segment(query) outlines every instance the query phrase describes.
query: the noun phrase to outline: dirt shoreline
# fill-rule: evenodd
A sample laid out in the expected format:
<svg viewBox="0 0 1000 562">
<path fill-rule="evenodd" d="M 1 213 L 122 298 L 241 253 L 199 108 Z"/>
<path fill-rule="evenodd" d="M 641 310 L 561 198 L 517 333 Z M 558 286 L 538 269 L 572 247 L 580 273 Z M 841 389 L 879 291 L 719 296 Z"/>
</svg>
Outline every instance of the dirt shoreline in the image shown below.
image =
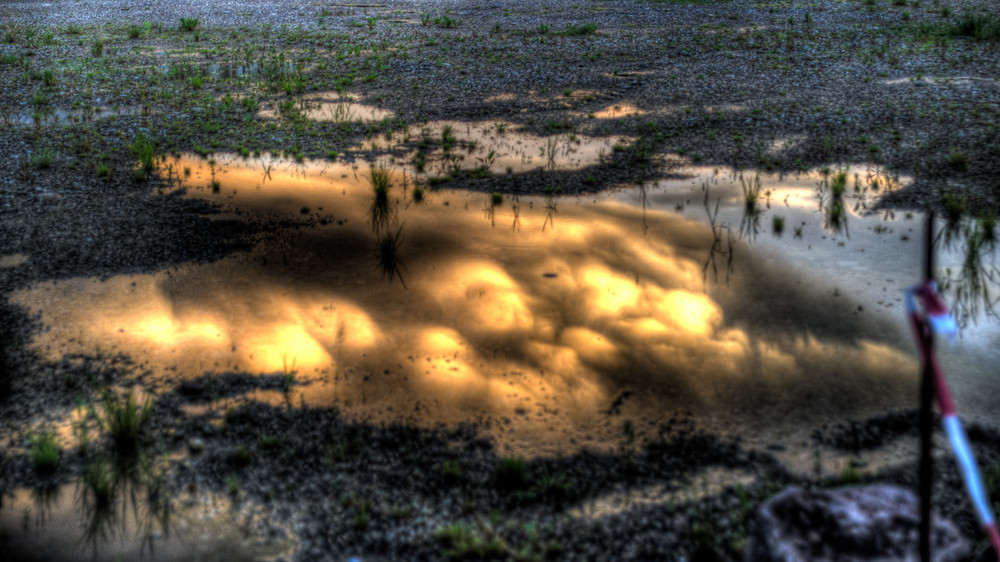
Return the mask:
<svg viewBox="0 0 1000 562">
<path fill-rule="evenodd" d="M 501 121 L 540 135 L 616 136 L 633 139 L 585 170 L 519 176 L 459 173 L 422 180 L 458 189 L 521 193 L 600 191 L 682 172 L 686 164 L 788 171 L 868 161 L 916 180 L 881 203 L 895 208 L 942 208 L 942 193 L 957 194 L 973 213 L 995 208 L 1000 198 L 1000 103 L 998 40 L 951 35 L 952 25 L 968 13 L 990 14 L 988 0 L 917 3 L 818 0 L 806 7 L 754 2 L 512 2 L 393 1 L 358 5 L 327 3 L 296 5 L 267 0 L 199 4 L 122 2 L 0 2 L 0 151 L 0 256 L 26 255 L 25 264 L 0 270 L 0 365 L 1 491 L 73 480 L 98 456 L 116 449 L 104 438 L 88 453 L 66 451 L 56 473 L 39 475 L 26 453 L 29 434 L 73 410 L 78 398 L 96 401 L 102 389 L 136 380 L 136 365 L 107 354 L 46 361 L 23 346 L 39 325 L 6 302 L 6 294 L 41 281 L 155 271 L 183 263 L 213 261 L 267 237 L 282 237 L 298 225 L 215 219 L 208 204 L 158 192 L 163 180 L 138 176 L 141 137 L 153 140 L 156 153 L 282 153 L 292 158 L 367 161 L 380 154 L 370 144 L 428 120 Z M 626 431 L 619 451 L 583 451 L 562 459 L 533 459 L 511 476 L 499 468 L 505 459 L 470 428 L 435 430 L 361 425 L 324 409 L 246 408 L 188 416 L 179 406 L 208 403 L 248 385 L 279 384 L 231 373 L 204 387 L 180 387 L 157 397 L 146 448 L 186 452 L 197 438 L 200 450 L 155 470 L 161 497 L 178 499 L 208 489 L 260 508 L 251 530 L 258 537 L 295 536 L 297 560 L 338 559 L 360 552 L 377 559 L 599 559 L 613 550 L 640 559 L 685 555 L 690 559 L 738 559 L 752 524 L 752 508 L 783 484 L 831 485 L 859 480 L 914 484 L 912 458 L 875 473 L 793 474 L 771 454 L 704 433 L 683 418 L 664 422 L 661 435 L 642 445 L 629 444 Z M 750 485 L 726 485 L 703 498 L 656 503 L 592 521 L 573 509 L 603 497 L 661 485 L 676 491 L 711 467 L 750 474 Z M 813 447 L 827 456 L 859 457 L 910 438 L 909 411 L 819 430 Z M 293 101 L 306 94 L 339 90 L 396 115 L 381 122 L 311 122 Z M 938 458 L 940 505 L 976 545 L 976 556 L 986 556 L 950 457 Z M 1000 463 L 1000 434 L 987 427 L 970 431 L 983 466 Z M 393 151 L 403 160 L 446 141 L 412 137 Z M 594 115 L 616 105 L 636 106 L 642 114 L 602 120 Z M 280 112 L 276 121 L 256 116 L 266 106 Z M 191 32 L 179 29 L 181 17 L 199 20 Z"/>
</svg>

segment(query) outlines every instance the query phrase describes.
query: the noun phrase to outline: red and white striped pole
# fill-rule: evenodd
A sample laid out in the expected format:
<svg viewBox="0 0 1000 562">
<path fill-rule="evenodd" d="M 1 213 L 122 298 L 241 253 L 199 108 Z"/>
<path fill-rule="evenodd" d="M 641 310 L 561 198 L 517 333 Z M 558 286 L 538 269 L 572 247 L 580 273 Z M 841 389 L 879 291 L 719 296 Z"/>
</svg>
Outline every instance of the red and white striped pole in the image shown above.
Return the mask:
<svg viewBox="0 0 1000 562">
<path fill-rule="evenodd" d="M 975 458 L 959 418 L 943 373 L 929 342 L 935 333 L 942 334 L 952 339 L 957 332 L 957 325 L 937 291 L 933 280 L 906 291 L 906 305 L 912 327 L 920 349 L 924 367 L 931 374 L 934 396 L 942 418 L 942 423 L 964 480 L 969 497 L 975 508 L 979 520 L 985 531 L 999 561 L 1000 559 L 1000 535 Z"/>
</svg>

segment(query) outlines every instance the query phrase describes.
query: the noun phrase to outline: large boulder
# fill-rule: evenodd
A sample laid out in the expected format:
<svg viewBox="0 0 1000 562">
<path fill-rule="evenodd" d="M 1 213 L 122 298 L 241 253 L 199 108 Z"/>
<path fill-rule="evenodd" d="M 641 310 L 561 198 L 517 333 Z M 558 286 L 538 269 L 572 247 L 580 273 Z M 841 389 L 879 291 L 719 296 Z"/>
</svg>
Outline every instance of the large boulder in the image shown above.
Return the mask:
<svg viewBox="0 0 1000 562">
<path fill-rule="evenodd" d="M 826 490 L 807 490 L 796 487 L 788 488 L 762 505 L 756 515 L 756 526 L 746 554 L 747 562 L 894 561 L 919 561 L 919 500 L 913 492 L 888 484 Z M 931 536 L 932 560 L 939 562 L 959 561 L 967 557 L 969 550 L 967 543 L 953 524 L 938 517 L 933 517 Z"/>
</svg>

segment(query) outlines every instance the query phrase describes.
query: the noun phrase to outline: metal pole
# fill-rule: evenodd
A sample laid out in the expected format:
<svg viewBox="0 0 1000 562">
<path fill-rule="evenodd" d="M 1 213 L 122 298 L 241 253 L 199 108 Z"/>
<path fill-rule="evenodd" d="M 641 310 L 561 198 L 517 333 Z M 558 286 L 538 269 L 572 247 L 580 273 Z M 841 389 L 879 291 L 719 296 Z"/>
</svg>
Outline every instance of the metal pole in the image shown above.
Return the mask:
<svg viewBox="0 0 1000 562">
<path fill-rule="evenodd" d="M 919 549 L 922 562 L 930 562 L 931 558 L 930 536 L 931 522 L 932 464 L 932 432 L 933 416 L 932 407 L 934 390 L 932 369 L 929 359 L 933 353 L 934 338 L 928 324 L 924 321 L 923 326 L 924 351 L 920 390 L 919 430 L 920 436 L 919 494 L 920 498 L 920 510 Z M 924 281 L 934 281 L 934 253 L 933 249 L 935 213 L 928 210 L 924 244 Z"/>
</svg>

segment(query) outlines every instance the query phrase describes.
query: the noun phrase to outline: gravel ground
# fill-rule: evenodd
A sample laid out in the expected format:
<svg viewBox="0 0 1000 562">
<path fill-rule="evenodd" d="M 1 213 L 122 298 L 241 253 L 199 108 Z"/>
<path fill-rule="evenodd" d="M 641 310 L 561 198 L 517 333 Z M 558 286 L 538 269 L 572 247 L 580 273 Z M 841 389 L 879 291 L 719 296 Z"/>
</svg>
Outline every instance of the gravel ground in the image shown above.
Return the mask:
<svg viewBox="0 0 1000 562">
<path fill-rule="evenodd" d="M 183 262 L 214 260 L 265 237 L 283 237 L 295 224 L 257 224 L 231 218 L 213 221 L 207 204 L 158 193 L 165 181 L 136 171 L 142 138 L 152 139 L 158 152 L 280 152 L 295 158 L 369 159 L 365 141 L 428 120 L 504 120 L 539 134 L 621 135 L 636 139 L 591 169 L 532 177 L 453 175 L 449 186 L 488 191 L 597 190 L 680 172 L 689 163 L 790 170 L 871 161 L 916 179 L 882 204 L 910 208 L 938 207 L 944 193 L 957 194 L 974 211 L 996 208 L 1000 162 L 997 40 L 947 35 L 967 12 L 997 17 L 992 2 L 817 1 L 794 5 L 782 2 L 483 2 L 289 3 L 249 0 L 238 2 L 0 2 L 0 150 L 0 256 L 26 255 L 25 265 L 0 269 L 0 294 L 46 280 L 159 270 Z M 204 388 L 182 388 L 157 398 L 151 443 L 181 451 L 199 439 L 198 453 L 162 468 L 162 491 L 175 498 L 198 489 L 227 491 L 266 514 L 252 523 L 260 537 L 295 534 L 297 560 L 340 559 L 359 551 L 377 559 L 603 559 L 612 551 L 633 558 L 738 559 L 750 528 L 752 507 L 783 484 L 826 485 L 855 480 L 859 475 L 791 475 L 768 454 L 701 433 L 682 419 L 664 426 L 661 437 L 640 447 L 623 438 L 622 450 L 534 460 L 514 469 L 471 429 L 431 431 L 350 424 L 331 411 L 250 406 L 192 416 L 181 414 L 180 404 L 205 404 L 249 386 L 281 383 L 230 375 Z M 142 377 L 125 358 L 99 355 L 46 362 L 21 345 L 38 325 L 1 300 L 2 333 L 0 426 L 4 437 L 0 490 L 69 479 L 113 444 L 101 441 L 91 453 L 71 453 L 53 475 L 37 475 L 22 448 L 29 432 L 71 410 L 78 396 L 97 396 L 101 388 Z M 663 501 L 595 521 L 572 513 L 583 502 L 655 485 L 675 486 L 711 468 L 744 471 L 753 477 L 748 487 L 725 486 L 701 498 Z M 814 447 L 831 455 L 878 449 L 908 435 L 911 413 L 901 412 L 818 431 Z M 311 123 L 289 101 L 302 94 L 340 89 L 397 115 L 383 122 Z M 941 505 L 975 542 L 979 539 L 949 461 L 941 456 Z M 1000 462 L 1000 438 L 986 429 L 971 432 L 985 466 Z M 912 485 L 912 462 L 860 478 Z M 636 105 L 645 114 L 606 121 L 589 116 L 616 103 Z M 394 150 L 401 156 L 423 148 L 411 138 Z M 259 119 L 257 108 L 279 108 L 278 120 Z M 194 31 L 179 30 L 181 17 L 199 20 Z"/>
</svg>

